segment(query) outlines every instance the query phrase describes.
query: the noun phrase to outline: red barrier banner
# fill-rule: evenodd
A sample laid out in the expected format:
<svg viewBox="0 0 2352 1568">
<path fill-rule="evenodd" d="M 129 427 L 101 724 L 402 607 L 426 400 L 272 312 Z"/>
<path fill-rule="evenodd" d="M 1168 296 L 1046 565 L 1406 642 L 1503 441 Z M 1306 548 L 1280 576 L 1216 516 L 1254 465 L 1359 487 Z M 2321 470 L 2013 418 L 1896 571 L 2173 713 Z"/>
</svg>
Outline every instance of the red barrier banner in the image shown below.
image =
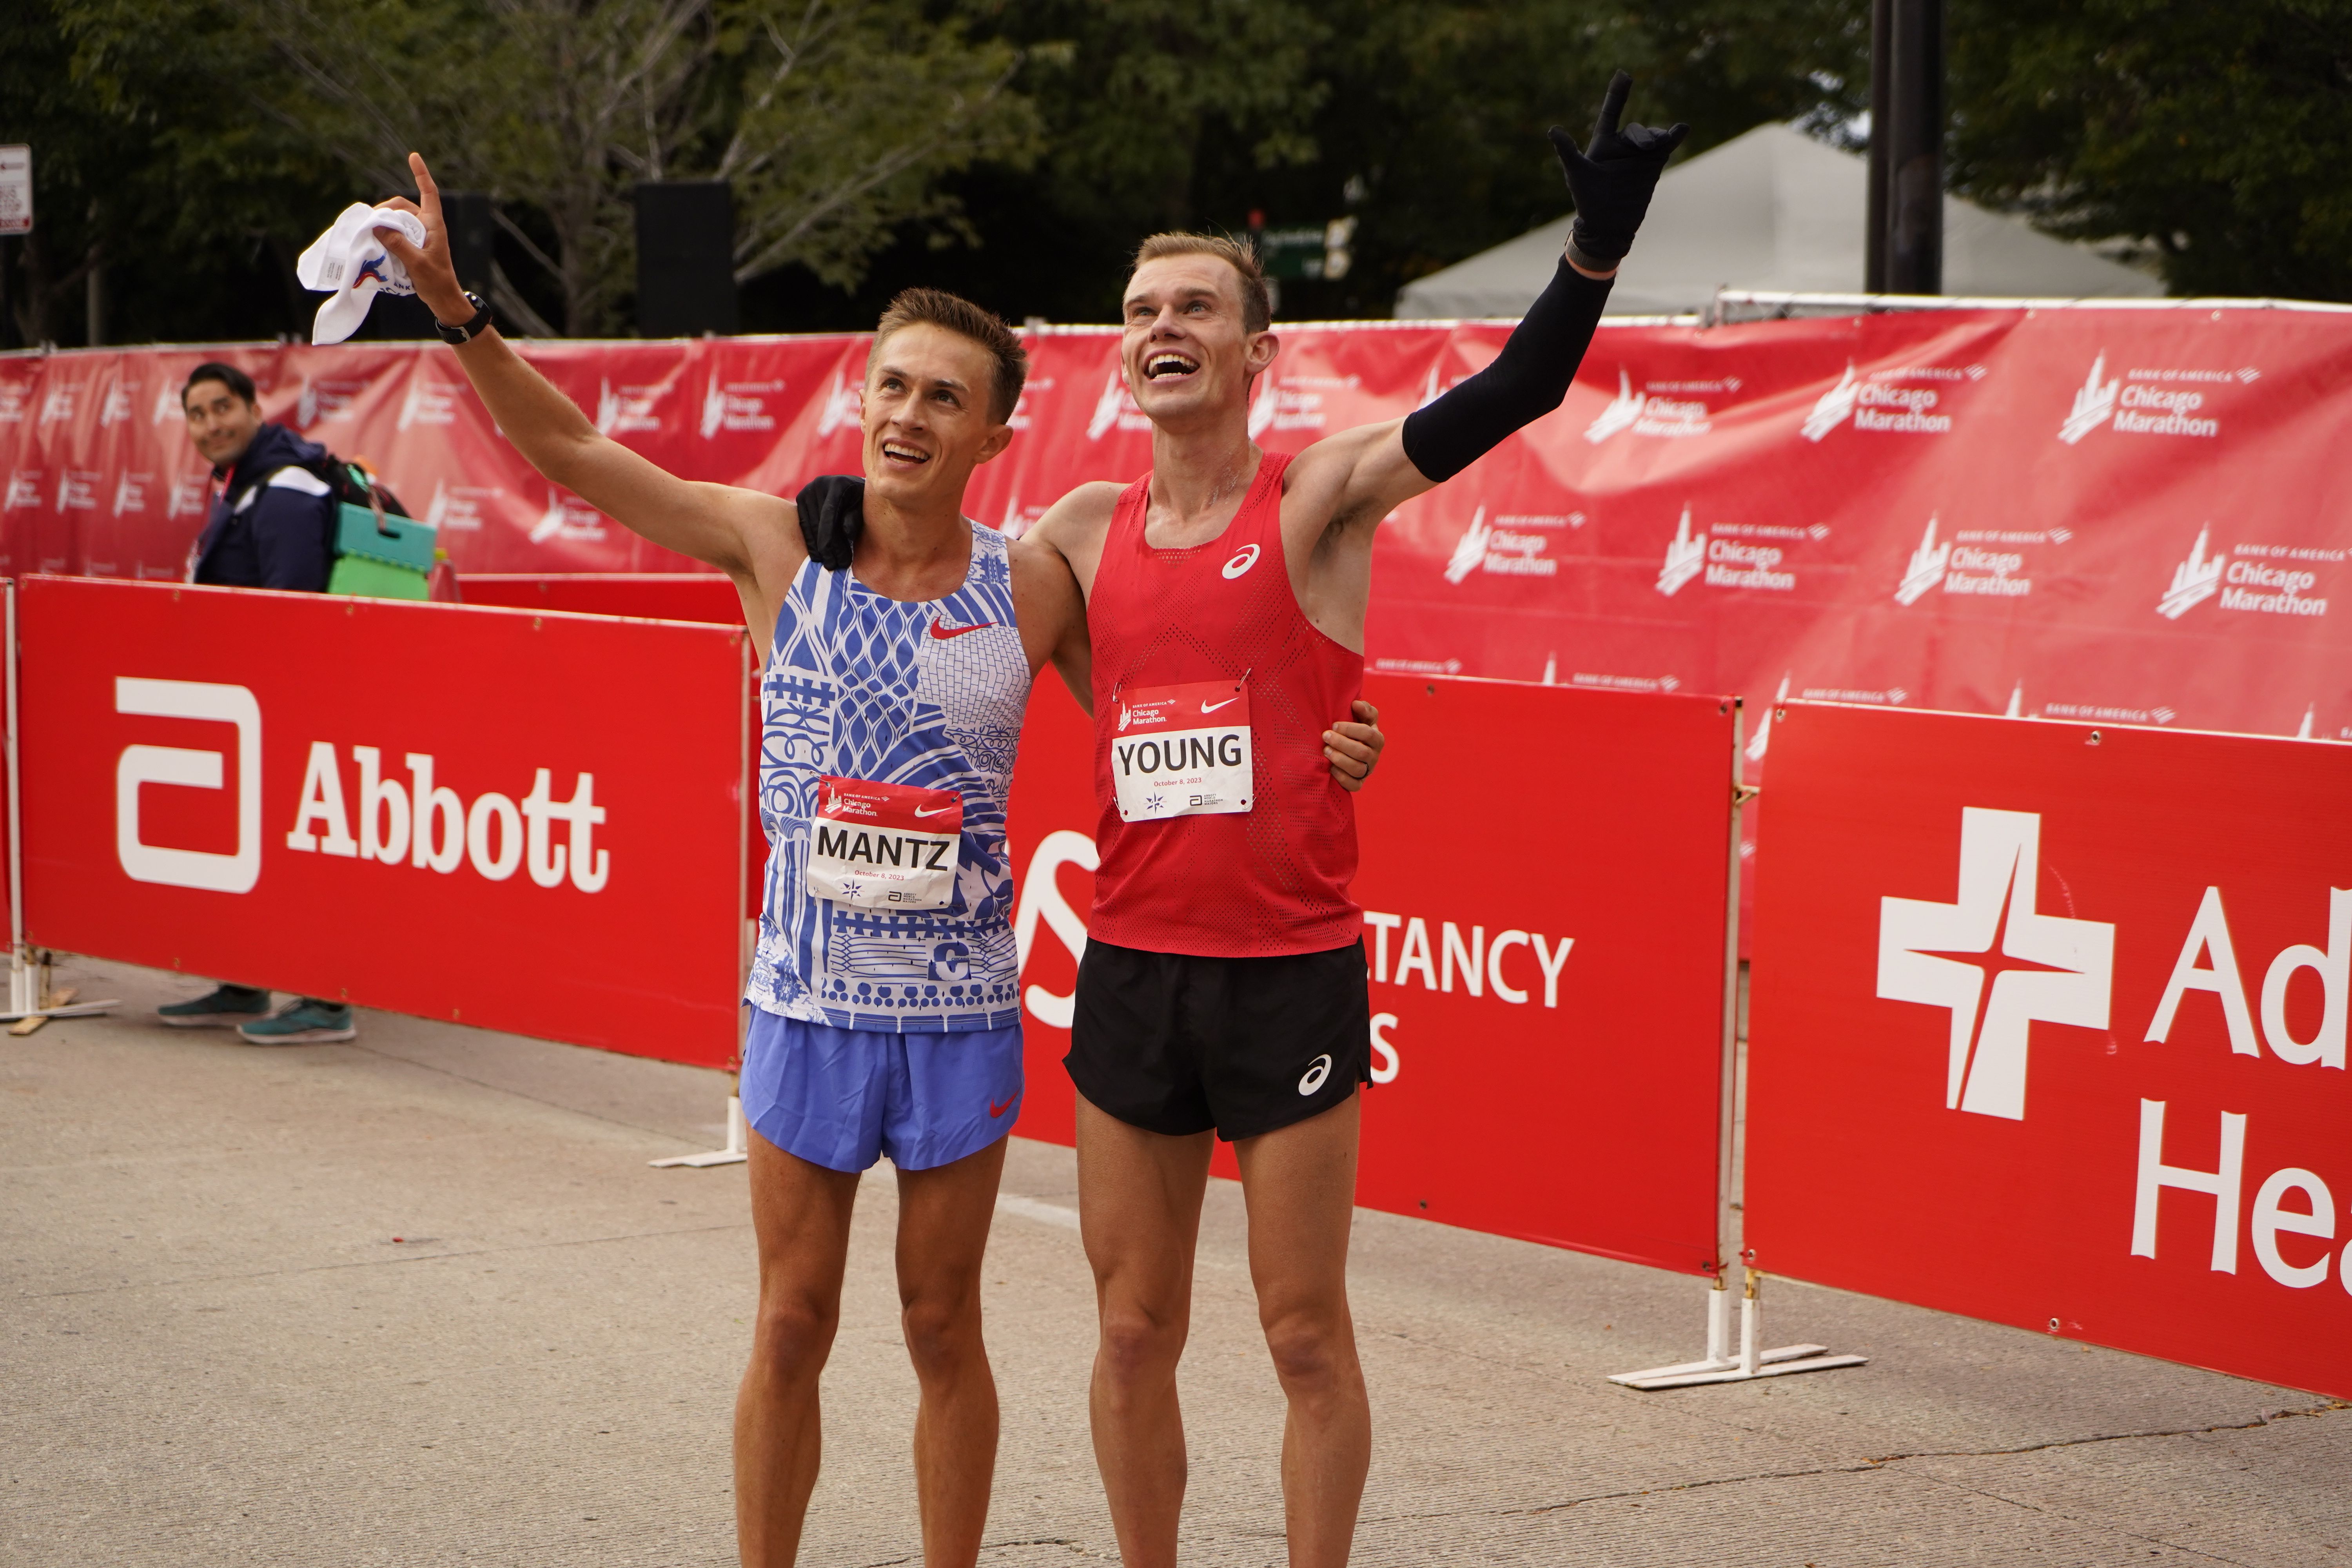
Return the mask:
<svg viewBox="0 0 2352 1568">
<path fill-rule="evenodd" d="M 19 687 L 26 927 L 36 944 L 703 1066 L 732 1063 L 739 1037 L 748 661 L 740 629 L 338 597 L 35 577 L 19 585 Z"/>
<path fill-rule="evenodd" d="M 1364 685 L 1391 741 L 1374 783 L 1356 797 L 1363 861 L 1353 891 L 1363 906 L 1373 1020 L 1358 1201 L 1384 1210 L 1700 1274 L 1717 1265 L 1717 1150 L 1737 707 L 1727 700 L 1582 691 L 1492 682 L 1371 676 Z M 1073 1136 L 1074 1094 L 1062 1061 L 1096 859 L 1091 723 L 1050 678 L 1033 697 L 1013 795 L 1010 829 L 1022 878 L 1016 930 L 1023 973 L 1028 1081 L 1021 1132 L 1066 1143 Z M 1217 1169 L 1234 1174 L 1229 1147 L 1219 1146 Z"/>
<path fill-rule="evenodd" d="M 2352 1394 L 2352 1077 L 2346 1065 L 2352 985 L 2352 748 L 2268 739 L 1792 704 L 1777 711 L 1768 861 L 1759 889 L 1747 1131 L 1746 1220 L 1756 1268 L 2343 1397 Z"/>
<path fill-rule="evenodd" d="M 1404 506 L 1380 538 L 1368 637 L 1373 668 L 1648 691 L 1727 691 L 1910 707 L 2352 739 L 2352 569 L 2340 531 L 2343 451 L 2352 439 L 2352 310 L 2179 303 L 1936 310 L 1720 326 L 1603 325 L 1563 405 L 1442 489 Z M 342 454 L 372 459 L 466 573 L 654 572 L 689 568 L 533 474 L 504 441 L 438 343 L 98 351 L 0 356 L 0 570 L 178 578 L 205 509 L 206 470 L 184 437 L 176 395 L 189 366 L 217 354 L 256 375 L 266 413 Z M 831 336 L 642 342 L 524 342 L 520 347 L 609 433 L 676 473 L 788 493 L 818 471 L 856 471 L 865 337 Z M 1279 356 L 1255 390 L 1250 430 L 1267 448 L 1292 453 L 1332 430 L 1403 415 L 1491 361 L 1508 331 L 1497 323 L 1285 324 Z M 1150 429 L 1120 384 L 1113 331 L 1060 327 L 1026 333 L 1034 362 L 1011 449 L 974 477 L 972 515 L 1016 530 L 1080 481 L 1130 479 L 1149 466 Z M 1759 721 L 1748 750 L 1761 763 L 1770 734 Z"/>
</svg>

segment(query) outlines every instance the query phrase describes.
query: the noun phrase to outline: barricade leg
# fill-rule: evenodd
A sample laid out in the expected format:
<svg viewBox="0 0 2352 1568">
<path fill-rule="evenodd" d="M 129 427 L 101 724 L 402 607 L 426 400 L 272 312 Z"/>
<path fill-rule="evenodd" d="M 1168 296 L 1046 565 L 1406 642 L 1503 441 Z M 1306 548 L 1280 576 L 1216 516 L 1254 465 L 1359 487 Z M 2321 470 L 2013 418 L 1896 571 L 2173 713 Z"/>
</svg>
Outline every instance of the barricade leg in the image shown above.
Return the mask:
<svg viewBox="0 0 2352 1568">
<path fill-rule="evenodd" d="M 1796 1344 L 1760 1351 L 1760 1273 L 1748 1269 L 1742 1296 L 1738 1353 L 1728 1354 L 1728 1291 L 1726 1279 L 1718 1278 L 1710 1295 L 1709 1354 L 1706 1360 L 1612 1375 L 1610 1382 L 1645 1391 L 1734 1382 L 1866 1364 L 1866 1357 L 1851 1354 L 1832 1354 L 1821 1344 Z"/>
<path fill-rule="evenodd" d="M 25 1036 L 35 1032 L 52 1017 L 80 1017 L 106 1013 L 119 1005 L 115 999 L 79 1002 L 74 986 L 53 990 L 50 984 L 50 952 L 19 943 L 12 952 L 9 1007 L 0 1017 L 11 1035 Z"/>
<path fill-rule="evenodd" d="M 722 1150 L 652 1160 L 647 1163 L 654 1168 L 707 1168 L 746 1162 L 748 1158 L 748 1133 L 739 1094 L 730 1094 L 728 1100 L 727 1142 Z"/>
</svg>

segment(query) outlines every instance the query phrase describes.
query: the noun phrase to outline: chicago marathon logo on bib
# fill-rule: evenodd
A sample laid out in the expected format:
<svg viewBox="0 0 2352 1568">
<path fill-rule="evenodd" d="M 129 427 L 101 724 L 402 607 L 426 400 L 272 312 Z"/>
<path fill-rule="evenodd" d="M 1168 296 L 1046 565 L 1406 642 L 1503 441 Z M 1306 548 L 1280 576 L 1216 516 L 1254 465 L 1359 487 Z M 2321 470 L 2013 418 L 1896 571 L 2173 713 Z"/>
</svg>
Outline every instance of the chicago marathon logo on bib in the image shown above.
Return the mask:
<svg viewBox="0 0 2352 1568">
<path fill-rule="evenodd" d="M 1247 690 L 1244 682 L 1225 680 L 1139 689 L 1118 698 L 1118 733 L 1110 749 L 1115 796 L 1123 822 L 1152 821 L 1191 815 L 1244 813 L 1251 809 L 1253 769 Z"/>
<path fill-rule="evenodd" d="M 819 809 L 811 821 L 813 840 L 805 874 L 805 888 L 813 897 L 864 908 L 903 910 L 945 910 L 953 900 L 963 812 L 959 792 L 821 774 Z"/>
</svg>

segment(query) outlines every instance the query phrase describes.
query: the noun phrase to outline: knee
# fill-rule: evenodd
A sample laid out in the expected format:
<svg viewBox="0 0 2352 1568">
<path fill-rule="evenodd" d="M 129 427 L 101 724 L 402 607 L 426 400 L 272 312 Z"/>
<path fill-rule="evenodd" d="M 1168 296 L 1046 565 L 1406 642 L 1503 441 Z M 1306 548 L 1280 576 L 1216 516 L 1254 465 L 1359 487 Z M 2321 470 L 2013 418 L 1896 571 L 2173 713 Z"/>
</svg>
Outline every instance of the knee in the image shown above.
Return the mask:
<svg viewBox="0 0 2352 1568">
<path fill-rule="evenodd" d="M 1289 1312 L 1265 1321 L 1263 1325 L 1267 1347 L 1278 1378 L 1286 1389 L 1304 1392 L 1335 1387 L 1352 1374 L 1357 1363 L 1351 1326 L 1345 1316 L 1316 1312 Z"/>
<path fill-rule="evenodd" d="M 1186 1336 L 1185 1325 L 1180 1319 L 1154 1314 L 1141 1308 L 1105 1309 L 1101 1320 L 1099 1362 L 1107 1376 L 1115 1384 L 1132 1385 L 1169 1375 L 1181 1357 Z"/>
<path fill-rule="evenodd" d="M 926 1296 L 902 1302 L 902 1331 L 911 1361 L 919 1377 L 950 1375 L 981 1352 L 980 1315 L 977 1297 L 948 1298 Z"/>
<path fill-rule="evenodd" d="M 838 1305 L 793 1292 L 763 1296 L 754 1324 L 753 1363 L 765 1363 L 772 1373 L 789 1376 L 804 1370 L 811 1373 L 824 1365 L 838 1323 Z"/>
</svg>

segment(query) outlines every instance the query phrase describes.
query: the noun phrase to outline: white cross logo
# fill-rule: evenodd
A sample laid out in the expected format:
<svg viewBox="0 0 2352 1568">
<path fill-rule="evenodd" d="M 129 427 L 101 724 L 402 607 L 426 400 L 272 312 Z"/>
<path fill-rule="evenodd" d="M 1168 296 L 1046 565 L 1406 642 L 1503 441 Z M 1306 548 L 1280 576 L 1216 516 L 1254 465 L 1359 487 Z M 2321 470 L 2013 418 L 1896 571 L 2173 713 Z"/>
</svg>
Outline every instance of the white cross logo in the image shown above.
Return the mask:
<svg viewBox="0 0 2352 1568">
<path fill-rule="evenodd" d="M 1950 903 L 1883 897 L 1876 995 L 1952 1009 L 1947 1107 L 2022 1121 L 2030 1024 L 2038 1021 L 2103 1029 L 2108 1026 L 2115 931 L 2114 924 L 2035 912 L 2040 814 L 1968 808 L 1963 811 L 1958 900 Z M 1983 964 L 1958 962 L 1938 953 L 1988 954 Z M 1989 1000 L 1983 982 L 1993 973 Z"/>
</svg>

